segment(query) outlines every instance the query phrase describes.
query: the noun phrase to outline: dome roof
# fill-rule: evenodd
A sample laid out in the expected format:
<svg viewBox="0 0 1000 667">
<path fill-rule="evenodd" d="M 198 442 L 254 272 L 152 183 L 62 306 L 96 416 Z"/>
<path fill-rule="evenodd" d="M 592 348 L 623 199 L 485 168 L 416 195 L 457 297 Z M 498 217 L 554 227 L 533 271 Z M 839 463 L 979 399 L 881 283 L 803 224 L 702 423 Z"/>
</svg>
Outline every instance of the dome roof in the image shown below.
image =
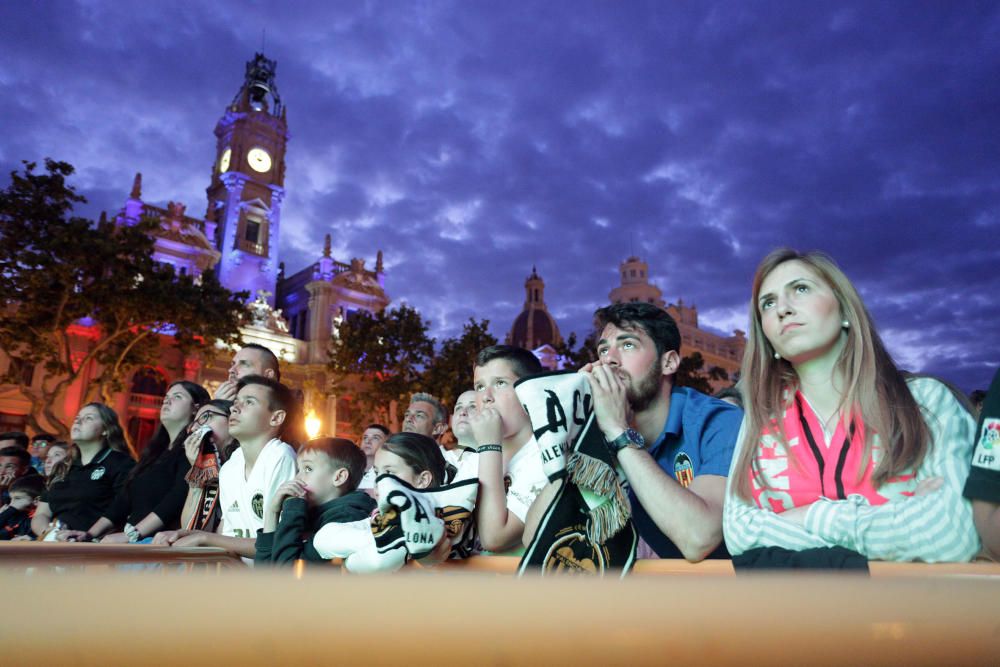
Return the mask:
<svg viewBox="0 0 1000 667">
<path fill-rule="evenodd" d="M 532 350 L 546 344 L 557 345 L 561 340 L 556 323 L 550 314 L 542 309 L 532 308 L 521 312 L 516 318 L 511 329 L 509 337 L 510 344 Z"/>
</svg>

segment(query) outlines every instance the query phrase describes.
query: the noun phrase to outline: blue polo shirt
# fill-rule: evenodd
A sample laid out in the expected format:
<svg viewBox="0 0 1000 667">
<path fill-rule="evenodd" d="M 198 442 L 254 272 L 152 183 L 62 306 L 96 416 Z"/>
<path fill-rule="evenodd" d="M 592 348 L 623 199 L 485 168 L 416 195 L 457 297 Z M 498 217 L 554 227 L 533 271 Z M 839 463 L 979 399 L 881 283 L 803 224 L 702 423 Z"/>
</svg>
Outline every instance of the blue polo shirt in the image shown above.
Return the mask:
<svg viewBox="0 0 1000 667">
<path fill-rule="evenodd" d="M 654 443 L 647 449 L 663 470 L 686 488 L 696 476 L 707 474 L 727 477 L 743 414 L 742 410 L 730 404 L 686 387 L 674 387 L 671 392 L 669 413 L 662 432 Z M 630 489 L 629 494 L 632 506 L 634 524 L 640 535 L 661 558 L 683 558 L 683 554 L 668 537 L 661 532 Z M 723 542 L 709 557 L 714 558 L 729 558 Z"/>
</svg>

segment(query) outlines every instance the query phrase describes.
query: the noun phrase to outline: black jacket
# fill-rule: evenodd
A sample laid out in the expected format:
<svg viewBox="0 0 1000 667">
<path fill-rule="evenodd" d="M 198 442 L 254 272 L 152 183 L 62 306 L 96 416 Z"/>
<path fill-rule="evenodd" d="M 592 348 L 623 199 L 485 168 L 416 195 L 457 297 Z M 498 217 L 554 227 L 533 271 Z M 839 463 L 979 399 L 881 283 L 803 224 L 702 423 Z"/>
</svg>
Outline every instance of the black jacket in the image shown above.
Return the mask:
<svg viewBox="0 0 1000 667">
<path fill-rule="evenodd" d="M 258 532 L 255 545 L 256 549 L 254 560 L 256 565 L 265 564 L 279 565 L 290 564 L 299 559 L 310 561 L 326 561 L 313 547 L 312 538 L 321 527 L 329 523 L 345 523 L 367 518 L 376 507 L 375 501 L 366 493 L 356 490 L 314 509 L 310 509 L 303 498 L 290 498 L 284 501 L 280 520 L 274 533 Z"/>
</svg>

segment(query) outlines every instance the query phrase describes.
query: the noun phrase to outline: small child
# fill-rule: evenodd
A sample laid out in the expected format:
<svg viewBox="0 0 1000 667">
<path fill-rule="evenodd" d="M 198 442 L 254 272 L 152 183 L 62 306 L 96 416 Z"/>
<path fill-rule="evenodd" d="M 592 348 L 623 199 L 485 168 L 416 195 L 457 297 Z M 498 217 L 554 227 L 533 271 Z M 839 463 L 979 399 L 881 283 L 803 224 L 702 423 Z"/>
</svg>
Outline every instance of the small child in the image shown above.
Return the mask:
<svg viewBox="0 0 1000 667">
<path fill-rule="evenodd" d="M 352 441 L 340 438 L 319 438 L 306 442 L 301 448 L 297 457 L 298 472 L 295 478 L 279 487 L 265 510 L 263 530 L 257 533 L 255 564 L 288 564 L 300 559 L 311 561 L 325 561 L 327 557 L 318 552 L 312 539 L 322 527 L 331 523 L 344 523 L 367 519 L 376 506 L 372 498 L 357 488 L 365 470 L 366 456 Z"/>
<path fill-rule="evenodd" d="M 33 474 L 19 478 L 12 482 L 9 488 L 10 502 L 0 513 L 0 540 L 33 539 L 33 534 L 31 530 L 31 521 L 35 513 L 39 498 L 44 488 L 44 477 Z"/>
</svg>

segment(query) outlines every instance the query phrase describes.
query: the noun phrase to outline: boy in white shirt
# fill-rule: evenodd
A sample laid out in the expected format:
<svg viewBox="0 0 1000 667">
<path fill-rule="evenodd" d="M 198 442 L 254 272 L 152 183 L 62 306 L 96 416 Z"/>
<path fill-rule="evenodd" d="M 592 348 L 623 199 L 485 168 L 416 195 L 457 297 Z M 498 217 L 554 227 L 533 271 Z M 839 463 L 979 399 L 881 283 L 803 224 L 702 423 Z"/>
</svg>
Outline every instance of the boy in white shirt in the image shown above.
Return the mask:
<svg viewBox="0 0 1000 667">
<path fill-rule="evenodd" d="M 211 546 L 224 548 L 250 560 L 254 557 L 257 531 L 263 528 L 264 510 L 279 487 L 296 476 L 296 455 L 294 449 L 280 439 L 295 401 L 288 387 L 268 377 L 252 375 L 239 379 L 236 396 L 231 410 L 229 432 L 241 445 L 219 471 L 219 494 L 222 519 L 216 533 L 193 531 L 174 531 L 164 536 L 164 541 L 175 547 Z"/>
<path fill-rule="evenodd" d="M 478 444 L 478 471 L 480 486 L 477 507 L 477 530 L 483 550 L 501 552 L 520 546 L 528 509 L 548 480 L 542 467 L 540 451 L 534 438 L 530 421 L 514 390 L 516 380 L 544 371 L 534 353 L 524 349 L 506 345 L 496 345 L 481 350 L 477 356 L 474 369 L 474 387 L 477 394 L 477 413 L 471 419 L 472 431 Z"/>
</svg>

